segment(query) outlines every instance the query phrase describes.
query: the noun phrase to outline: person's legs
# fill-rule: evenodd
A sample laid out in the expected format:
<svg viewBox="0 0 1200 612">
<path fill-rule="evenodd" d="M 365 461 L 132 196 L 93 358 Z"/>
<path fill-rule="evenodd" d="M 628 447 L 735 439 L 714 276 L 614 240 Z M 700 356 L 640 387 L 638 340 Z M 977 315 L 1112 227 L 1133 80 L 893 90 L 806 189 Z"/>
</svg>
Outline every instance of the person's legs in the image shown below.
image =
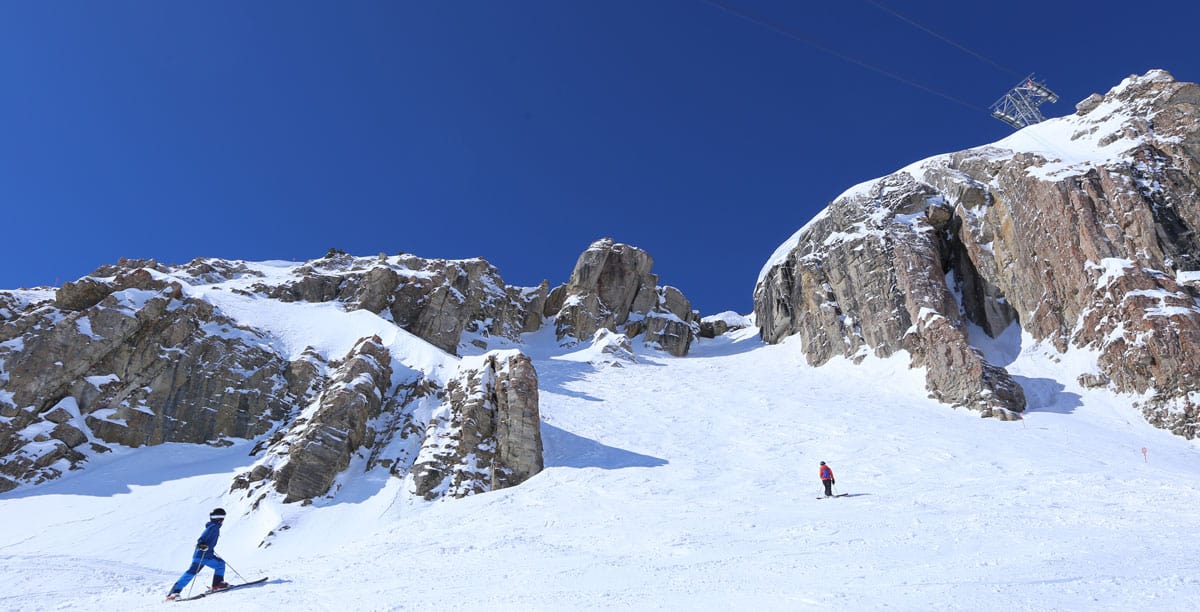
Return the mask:
<svg viewBox="0 0 1200 612">
<path fill-rule="evenodd" d="M 832 490 L 832 481 L 827 479 L 822 481 L 824 485 L 825 489 L 825 495 L 828 497 L 833 495 Z"/>
<path fill-rule="evenodd" d="M 202 567 L 200 560 L 194 558 L 192 563 L 183 575 L 179 579 L 172 588 L 170 592 L 173 593 L 178 593 L 191 582 Z"/>
<path fill-rule="evenodd" d="M 224 577 L 226 566 L 225 562 L 217 556 L 212 556 L 204 560 L 204 565 L 213 568 L 214 574 L 212 584 L 215 587 L 225 583 Z"/>
</svg>

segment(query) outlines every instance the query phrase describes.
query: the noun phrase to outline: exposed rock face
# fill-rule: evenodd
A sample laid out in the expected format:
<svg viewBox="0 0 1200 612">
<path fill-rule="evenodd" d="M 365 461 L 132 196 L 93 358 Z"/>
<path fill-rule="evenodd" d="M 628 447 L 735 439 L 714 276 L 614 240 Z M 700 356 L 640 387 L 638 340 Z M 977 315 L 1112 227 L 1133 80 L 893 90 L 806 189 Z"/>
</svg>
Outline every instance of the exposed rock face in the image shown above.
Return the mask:
<svg viewBox="0 0 1200 612">
<path fill-rule="evenodd" d="M 283 301 L 327 302 L 337 300 L 345 303 L 349 309 L 363 309 L 378 314 L 386 313 L 397 325 L 452 354 L 457 354 L 461 343 L 468 342 L 480 348 L 487 348 L 487 339 L 492 335 L 516 341 L 521 333 L 535 331 L 540 328 L 548 289 L 547 281 L 533 288 L 507 286 L 494 266 L 481 259 L 459 260 L 431 260 L 408 255 L 359 258 L 343 254 L 332 254 L 299 268 L 284 282 L 264 282 L 254 286 L 253 290 Z"/>
<path fill-rule="evenodd" d="M 391 386 L 391 355 L 378 336 L 361 339 L 330 376 L 328 383 L 313 404 L 299 416 L 281 439 L 272 446 L 265 461 L 261 461 L 245 478 L 246 483 L 270 478 L 276 491 L 285 495 L 285 503 L 309 499 L 323 495 L 328 492 L 336 477 L 348 467 L 354 454 L 375 444 L 377 432 L 372 423 L 380 414 L 384 399 Z"/>
<path fill-rule="evenodd" d="M 236 478 L 232 488 L 258 500 L 267 489 L 283 494 L 286 503 L 334 496 L 344 475 L 381 466 L 400 479 L 412 475 L 412 492 L 428 499 L 465 496 L 515 486 L 541 471 L 543 466 L 536 372 L 530 359 L 516 350 L 494 351 L 478 357 L 467 357 L 443 389 L 421 376 L 392 387 L 395 374 L 388 364 L 392 359 L 378 337 L 363 338 L 341 363 L 332 365 L 328 384 L 311 405 L 269 441 L 267 450 L 253 466 Z"/>
<path fill-rule="evenodd" d="M 981 355 L 970 347 L 957 300 L 946 282 L 943 251 L 949 251 L 947 238 L 927 221 L 924 209 L 940 207 L 943 200 L 931 189 L 904 175 L 885 178 L 872 193 L 838 200 L 808 227 L 807 235 L 788 256 L 786 261 L 774 267 L 756 290 L 755 307 L 764 340 L 775 342 L 792 333 L 800 333 L 810 362 L 818 365 L 837 355 L 864 357 L 869 351 L 886 356 L 904 348 L 913 353 L 913 365 L 929 367 L 928 385 L 937 398 L 999 416 L 1024 409 L 1024 396 L 1019 386 L 1000 368 L 987 364 Z M 904 220 L 916 215 L 924 225 L 906 226 Z"/>
<path fill-rule="evenodd" d="M 185 297 L 179 285 L 155 280 L 147 271 L 131 271 L 111 279 L 76 283 L 62 289 L 54 302 L 32 305 L 0 328 L 0 417 L 0 479 L 0 490 L 10 489 L 20 482 L 41 482 L 78 467 L 90 453 L 107 451 L 106 443 L 134 447 L 165 442 L 216 442 L 225 437 L 251 437 L 267 432 L 273 420 L 281 418 L 296 399 L 289 391 L 284 374 L 288 362 L 260 346 L 261 336 L 216 313 L 210 303 Z M 77 299 L 81 287 L 106 287 L 97 293 L 85 288 L 86 299 Z M 64 310 L 55 304 L 70 305 L 73 311 Z"/>
<path fill-rule="evenodd" d="M 547 282 L 533 288 L 508 287 L 494 267 L 482 260 L 428 260 L 409 255 L 359 258 L 333 251 L 324 258 L 299 265 L 198 259 L 181 266 L 166 266 L 152 260 L 122 260 L 53 291 L 0 292 L 0 474 L 0 490 L 55 477 L 114 445 L 134 447 L 168 442 L 221 443 L 226 438 L 261 438 L 258 462 L 238 478 L 234 488 L 277 491 L 288 501 L 309 500 L 335 492 L 335 480 L 360 456 L 369 466 L 386 466 L 395 476 L 406 477 L 426 443 L 430 413 L 443 403 L 466 402 L 461 381 L 447 390 L 439 374 L 409 368 L 391 381 L 394 359 L 378 339 L 363 340 L 345 362 L 331 365 L 311 347 L 298 357 L 282 356 L 272 333 L 243 326 L 221 312 L 204 294 L 219 291 L 266 302 L 339 302 L 345 310 L 363 310 L 390 321 L 449 353 L 468 347 L 486 349 L 494 336 L 515 342 L 521 333 L 538 330 L 547 312 L 558 316 L 565 333 L 593 335 L 597 330 L 623 329 L 602 353 L 616 359 L 632 359 L 627 335 L 643 335 L 645 343 L 678 355 L 685 355 L 699 325 L 687 299 L 675 288 L 658 286 L 646 252 L 605 239 L 584 253 L 570 283 L 550 293 Z M 511 359 L 504 366 L 491 365 L 519 390 L 533 383 L 532 392 L 496 395 L 503 426 L 487 434 L 499 473 L 485 487 L 510 486 L 540 470 L 536 377 L 529 362 Z M 467 473 L 443 457 L 423 468 L 427 481 L 435 471 Z M 463 484 L 454 486 L 456 496 L 480 487 Z M 497 373 L 468 384 L 487 385 Z M 365 364 L 373 360 L 376 367 L 368 376 Z"/>
<path fill-rule="evenodd" d="M 676 356 L 686 355 L 692 341 L 699 330 L 698 314 L 692 311 L 690 303 L 679 290 L 669 286 L 657 287 L 658 277 L 650 272 L 653 262 L 649 254 L 640 249 L 604 238 L 592 244 L 581 254 L 566 286 L 550 293 L 549 304 L 563 303 L 557 312 L 556 333 L 560 340 L 570 337 L 580 340 L 589 339 L 601 328 L 623 333 L 631 337 L 644 333 L 646 342 Z"/>
<path fill-rule="evenodd" d="M 970 346 L 967 321 L 994 336 L 1016 321 L 1035 338 L 1065 350 L 1070 344 L 1098 351 L 1102 373 L 1087 374 L 1090 382 L 1107 380 L 1119 392 L 1151 393 L 1142 410 L 1151 422 L 1190 438 L 1197 434 L 1196 394 L 1200 392 L 1200 309 L 1196 281 L 1200 258 L 1200 86 L 1177 82 L 1164 72 L 1154 71 L 1080 104 L 1076 115 L 1035 126 L 993 146 L 933 158 L 847 192 L 782 247 L 765 268 L 755 293 L 755 313 L 765 341 L 774 342 L 798 332 L 811 362 L 819 365 L 835 355 L 890 354 L 902 348 L 912 352 L 914 366 L 927 366 L 927 385 L 937 398 L 1003 418 L 1025 407 L 1022 392 L 1000 364 L 990 364 Z M 1045 141 L 1068 129 L 1074 144 L 1093 155 L 1085 162 L 1059 160 L 1056 147 L 1041 155 L 1003 148 L 1027 144 L 1024 133 Z"/>
<path fill-rule="evenodd" d="M 457 497 L 513 486 L 540 472 L 543 466 L 536 373 L 529 358 L 516 351 L 496 351 L 477 358 L 465 358 L 459 375 L 447 384 L 444 402 L 430 420 L 425 439 L 413 471 L 416 493 L 427 498 L 444 496 Z"/>
<path fill-rule="evenodd" d="M 271 491 L 290 503 L 334 496 L 344 480 L 379 466 L 398 478 L 407 478 L 429 432 L 430 415 L 443 403 L 454 404 L 442 385 L 458 361 L 396 330 L 390 320 L 426 335 L 445 349 L 458 349 L 463 341 L 484 346 L 493 333 L 510 339 L 540 326 L 548 285 L 525 289 L 505 286 L 492 266 L 479 260 L 452 262 L 423 260 L 411 256 L 363 258 L 335 254 L 303 265 L 196 260 L 183 266 L 164 266 L 150 260 L 124 260 L 56 290 L 0 291 L 0 492 L 24 483 L 36 484 L 85 465 L 87 458 L 117 445 L 133 447 L 171 442 L 229 444 L 228 438 L 257 439 L 257 461 L 235 479 L 232 487 L 258 499 Z M 488 435 L 498 471 L 485 490 L 514 485 L 542 469 L 536 374 L 527 358 L 514 354 L 494 359 L 484 376 L 501 420 Z M 374 312 L 346 319 L 375 329 L 395 331 L 397 341 L 414 355 L 395 355 L 378 335 L 361 338 L 341 360 L 330 363 L 312 346 L 286 357 L 297 345 L 295 322 L 259 329 L 243 326 L 220 310 L 280 308 L 278 301 L 340 300 L 346 309 Z M 296 305 L 305 326 L 316 311 Z M 451 472 L 460 468 L 444 461 L 439 468 Z M 456 488 L 456 496 L 481 489 Z"/>
</svg>

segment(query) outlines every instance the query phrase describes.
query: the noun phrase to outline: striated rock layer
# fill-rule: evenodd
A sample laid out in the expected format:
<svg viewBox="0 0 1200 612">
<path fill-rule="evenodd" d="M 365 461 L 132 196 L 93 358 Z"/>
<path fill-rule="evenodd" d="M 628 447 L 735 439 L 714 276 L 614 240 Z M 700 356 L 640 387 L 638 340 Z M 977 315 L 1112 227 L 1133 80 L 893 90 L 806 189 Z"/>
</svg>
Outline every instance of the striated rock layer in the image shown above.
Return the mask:
<svg viewBox="0 0 1200 612">
<path fill-rule="evenodd" d="M 413 469 L 415 493 L 428 498 L 447 496 L 457 497 L 509 487 L 520 483 L 542 470 L 543 462 L 536 372 L 529 357 L 512 350 L 491 352 L 480 357 L 464 359 L 459 374 L 447 384 L 444 403 L 435 411 L 428 424 L 425 439 Z"/>
<path fill-rule="evenodd" d="M 1077 114 L 1030 127 L 995 145 L 933 158 L 847 191 L 775 253 L 764 269 L 755 292 L 755 313 L 763 339 L 771 343 L 799 333 L 811 363 L 820 364 L 835 356 L 888 355 L 902 349 L 911 352 L 913 365 L 927 367 L 927 386 L 936 398 L 1003 418 L 1025 409 L 1024 393 L 1000 364 L 989 363 L 970 343 L 969 322 L 993 337 L 1015 322 L 1035 339 L 1063 350 L 1073 346 L 1095 350 L 1100 371 L 1080 373 L 1087 383 L 1143 395 L 1140 406 L 1150 422 L 1189 438 L 1197 435 L 1197 401 L 1200 397 L 1200 183 L 1200 86 L 1176 81 L 1164 71 L 1152 71 L 1080 103 Z"/>
<path fill-rule="evenodd" d="M 247 477 L 247 481 L 272 479 L 275 490 L 285 496 L 285 503 L 309 499 L 326 494 L 334 483 L 335 478 L 350 465 L 353 454 L 360 449 L 373 447 L 377 432 L 369 423 L 380 415 L 384 400 L 391 387 L 391 356 L 379 336 L 361 339 L 328 378 L 328 382 L 310 409 L 301 414 L 284 433 L 282 439 L 272 447 L 267 457 L 281 456 L 277 471 L 263 470 L 264 463 L 257 464 Z"/>
</svg>

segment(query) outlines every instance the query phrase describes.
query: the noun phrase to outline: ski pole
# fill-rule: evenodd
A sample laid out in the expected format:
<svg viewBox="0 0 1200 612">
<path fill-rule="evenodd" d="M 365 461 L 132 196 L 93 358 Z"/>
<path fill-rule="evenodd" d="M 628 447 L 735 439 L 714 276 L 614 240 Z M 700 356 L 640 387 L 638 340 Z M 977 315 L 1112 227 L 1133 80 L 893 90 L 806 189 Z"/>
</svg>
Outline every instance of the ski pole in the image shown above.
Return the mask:
<svg viewBox="0 0 1200 612">
<path fill-rule="evenodd" d="M 232 565 L 225 561 L 226 567 L 234 572 L 243 582 L 247 582 L 247 579 L 238 572 Z"/>
<path fill-rule="evenodd" d="M 193 566 L 196 570 L 187 586 L 187 595 L 190 596 L 196 579 L 204 566 L 203 561 L 207 554 L 207 550 L 203 550 L 201 555 L 199 561 L 193 559 Z"/>
</svg>

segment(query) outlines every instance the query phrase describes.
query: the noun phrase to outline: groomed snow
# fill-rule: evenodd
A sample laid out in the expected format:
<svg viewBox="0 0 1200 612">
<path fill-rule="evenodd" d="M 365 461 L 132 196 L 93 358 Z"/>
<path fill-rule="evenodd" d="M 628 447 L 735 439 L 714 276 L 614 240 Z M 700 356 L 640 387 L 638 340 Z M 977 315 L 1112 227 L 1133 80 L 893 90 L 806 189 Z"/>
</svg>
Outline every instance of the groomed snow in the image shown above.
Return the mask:
<svg viewBox="0 0 1200 612">
<path fill-rule="evenodd" d="M 225 493 L 234 474 L 249 463 L 249 441 L 228 449 L 174 444 L 135 450 L 121 449 L 56 482 L 0 495 L 0 609 L 161 610 L 163 595 L 186 566 L 209 509 L 220 504 L 231 511 L 218 550 L 241 577 L 271 576 L 267 585 L 187 603 L 188 610 L 943 610 L 1200 610 L 1193 532 L 1200 519 L 1200 453 L 1197 445 L 1146 425 L 1127 400 L 1067 382 L 1095 365 L 1088 353 L 1051 356 L 1014 331 L 983 348 L 1023 384 L 1032 406 L 1024 422 L 997 422 L 926 400 L 921 372 L 908 370 L 906 357 L 809 368 L 794 341 L 764 347 L 751 329 L 694 344 L 693 355 L 675 360 L 634 343 L 638 360 L 613 367 L 566 359 L 551 333 L 528 337 L 539 374 L 546 470 L 518 487 L 463 499 L 429 503 L 409 498 L 398 479 L 375 474 L 349 483 L 336 500 L 307 507 L 266 504 L 248 515 L 245 503 Z M 845 499 L 818 499 L 817 463 L 829 461 Z"/>
</svg>

